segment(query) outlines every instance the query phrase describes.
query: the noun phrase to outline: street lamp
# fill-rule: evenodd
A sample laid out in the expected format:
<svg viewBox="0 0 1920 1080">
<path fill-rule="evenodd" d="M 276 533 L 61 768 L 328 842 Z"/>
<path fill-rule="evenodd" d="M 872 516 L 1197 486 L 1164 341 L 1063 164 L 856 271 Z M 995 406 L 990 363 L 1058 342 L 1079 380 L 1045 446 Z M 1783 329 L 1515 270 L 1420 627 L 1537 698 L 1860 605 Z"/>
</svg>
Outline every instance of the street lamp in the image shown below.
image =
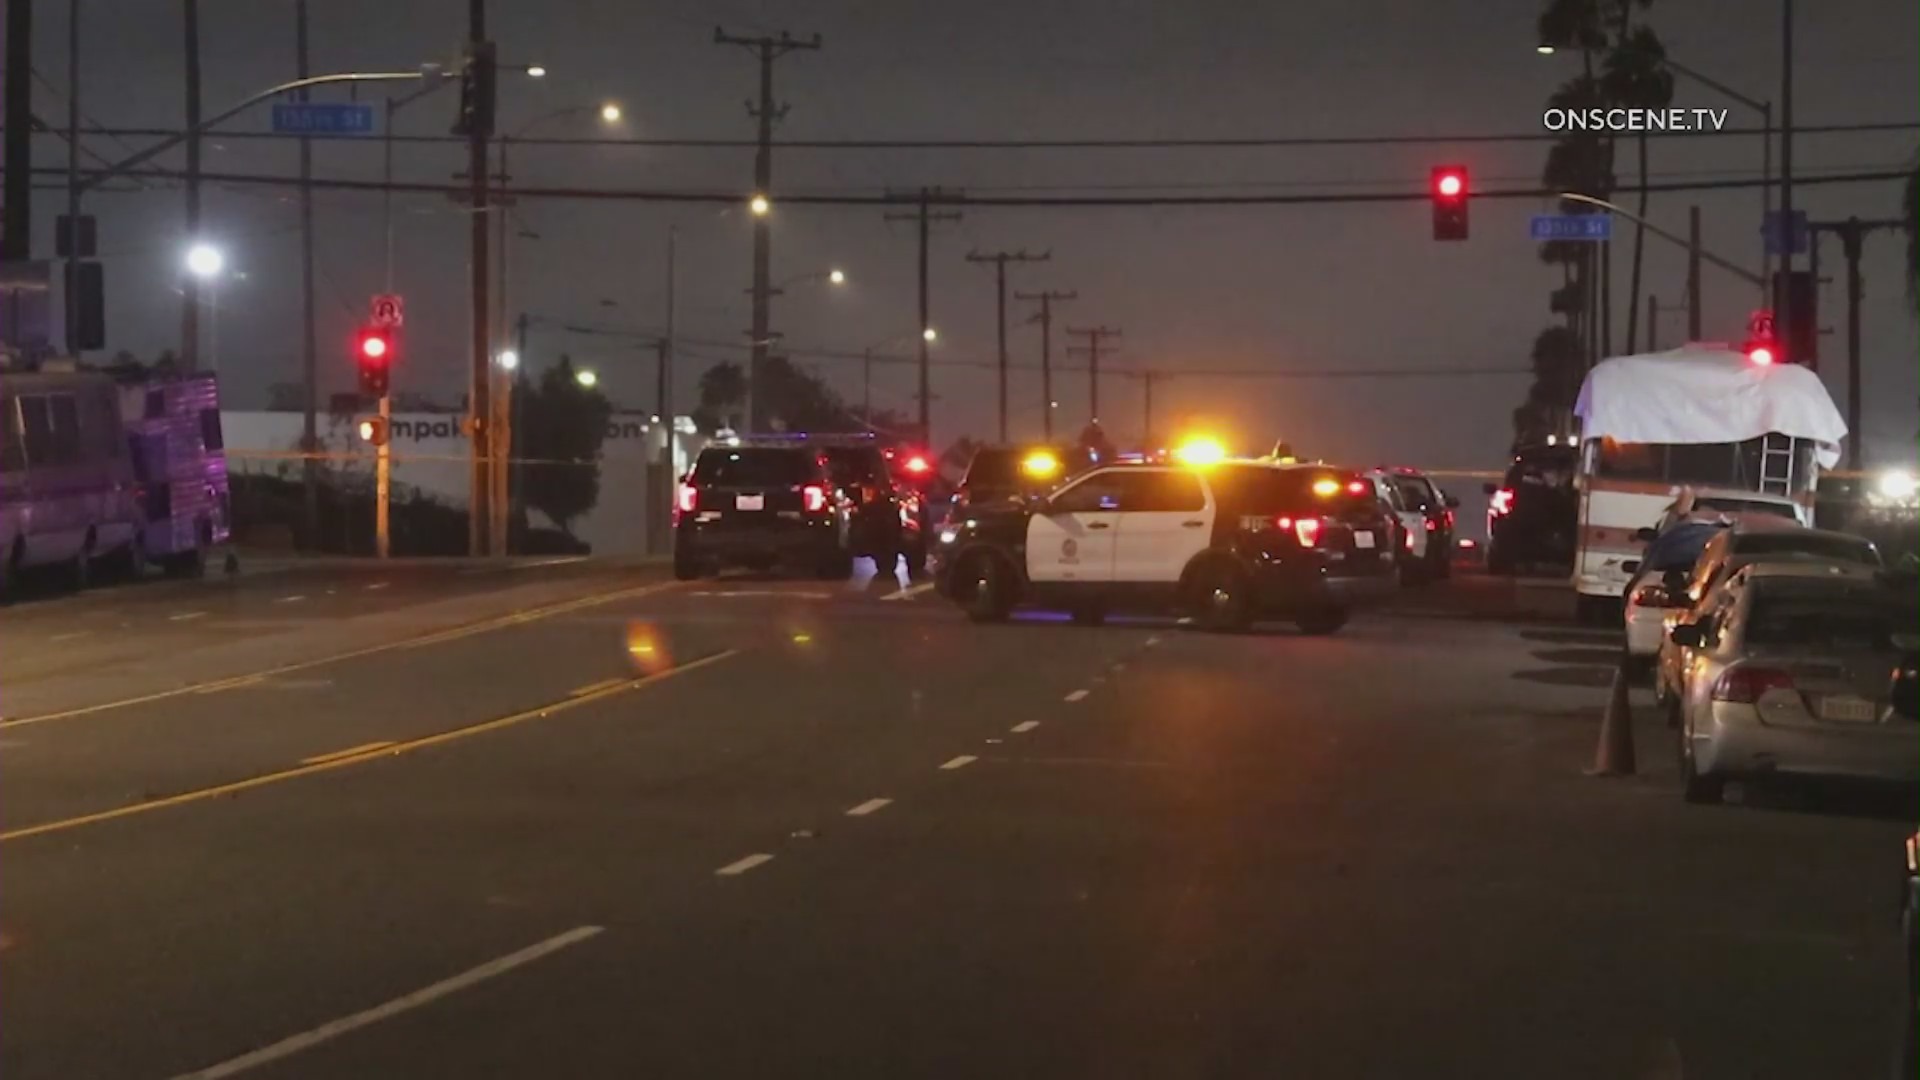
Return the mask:
<svg viewBox="0 0 1920 1080">
<path fill-rule="evenodd" d="M 510 372 L 515 371 L 519 366 L 520 358 L 516 350 L 506 349 L 498 353 L 496 360 L 499 367 Z"/>
<path fill-rule="evenodd" d="M 930 327 L 926 327 L 922 332 L 922 338 L 929 343 L 936 341 L 938 337 L 937 329 Z"/>
<path fill-rule="evenodd" d="M 548 74 L 547 69 L 541 65 L 533 64 L 535 65 L 528 65 L 525 69 L 525 74 L 533 78 L 543 78 Z"/>
<path fill-rule="evenodd" d="M 597 375 L 592 369 L 582 369 L 576 372 L 576 382 L 581 388 L 592 389 L 597 385 Z"/>
<path fill-rule="evenodd" d="M 771 209 L 771 202 L 765 194 L 754 194 L 749 203 L 750 212 L 757 217 L 763 217 L 769 214 Z"/>
<path fill-rule="evenodd" d="M 841 270 L 837 269 L 829 270 L 828 277 L 828 281 L 834 285 L 844 285 L 847 279 L 846 274 Z"/>
<path fill-rule="evenodd" d="M 599 114 L 602 121 L 609 124 L 618 124 L 623 118 L 623 109 L 617 102 L 606 102 L 599 107 Z"/>
<path fill-rule="evenodd" d="M 193 244 L 184 255 L 184 267 L 195 277 L 205 280 L 217 277 L 224 268 L 224 255 L 219 249 L 203 242 Z"/>
</svg>

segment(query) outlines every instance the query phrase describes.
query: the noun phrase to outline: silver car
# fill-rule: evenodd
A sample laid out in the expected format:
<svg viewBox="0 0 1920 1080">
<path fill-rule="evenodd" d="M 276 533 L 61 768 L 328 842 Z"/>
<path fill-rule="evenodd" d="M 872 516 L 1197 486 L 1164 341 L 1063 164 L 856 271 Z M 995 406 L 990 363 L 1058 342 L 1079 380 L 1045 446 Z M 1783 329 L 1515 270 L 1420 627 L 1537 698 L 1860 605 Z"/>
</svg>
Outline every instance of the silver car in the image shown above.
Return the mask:
<svg viewBox="0 0 1920 1080">
<path fill-rule="evenodd" d="M 1719 802 L 1726 780 L 1782 774 L 1838 776 L 1914 783 L 1920 780 L 1920 723 L 1892 707 L 1892 674 L 1910 661 L 1920 620 L 1913 597 L 1892 590 L 1859 569 L 1833 565 L 1758 562 L 1734 572 L 1694 621 L 1675 626 L 1671 638 L 1688 649 L 1688 667 L 1671 707 L 1679 735 L 1679 756 L 1685 799 L 1694 802 Z"/>
</svg>

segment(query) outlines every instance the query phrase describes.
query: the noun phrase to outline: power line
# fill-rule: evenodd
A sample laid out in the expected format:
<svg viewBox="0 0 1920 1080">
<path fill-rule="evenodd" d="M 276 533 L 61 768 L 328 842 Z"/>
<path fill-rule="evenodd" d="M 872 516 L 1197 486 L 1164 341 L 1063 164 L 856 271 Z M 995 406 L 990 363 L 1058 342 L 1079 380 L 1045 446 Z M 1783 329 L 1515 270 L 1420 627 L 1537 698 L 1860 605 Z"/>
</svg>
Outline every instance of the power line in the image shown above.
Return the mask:
<svg viewBox="0 0 1920 1080">
<path fill-rule="evenodd" d="M 929 201 L 944 206 L 1075 208 L 1120 207 L 1216 207 L 1425 202 L 1432 196 L 1424 191 L 1311 194 L 1005 196 L 953 192 L 933 195 Z M 738 192 L 703 190 L 620 189 L 614 188 L 505 186 L 490 189 L 492 194 L 512 197 L 716 205 L 740 205 L 747 199 Z M 315 178 L 314 189 L 442 195 L 457 194 L 465 189 L 446 183 Z M 904 202 L 898 194 L 842 193 L 781 196 L 783 204 L 811 206 L 896 206 Z M 1654 193 L 1748 190 L 1763 185 L 1762 179 L 1686 181 L 1649 184 L 1645 190 Z M 1909 169 L 1858 172 L 1801 179 L 1800 187 L 1906 181 Z M 297 186 L 298 178 L 269 174 L 202 172 L 197 175 L 204 182 L 237 185 Z M 1474 192 L 1474 200 L 1554 200 L 1562 193 L 1549 188 L 1509 188 Z M 122 169 L 113 175 L 179 180 L 187 176 L 184 171 L 164 169 Z M 34 175 L 64 175 L 66 170 L 36 167 Z M 82 175 L 98 179 L 107 175 L 101 170 L 82 170 Z"/>
<path fill-rule="evenodd" d="M 1262 136 L 1199 138 L 1013 139 L 891 139 L 877 138 L 773 140 L 773 149 L 825 151 L 852 150 L 1212 150 L 1528 143 L 1553 142 L 1567 137 L 1565 132 L 1531 132 L 1333 136 Z M 734 138 L 621 136 L 538 136 L 514 140 L 521 145 L 711 149 L 759 148 L 759 140 Z M 1803 126 L 1794 128 L 1794 137 L 1920 131 L 1920 121 L 1883 121 Z M 1756 137 L 1778 130 L 1757 126 L 1723 128 L 1716 131 L 1644 132 L 1649 139 L 1717 137 L 1723 138 Z M 83 135 L 158 138 L 179 136 L 182 129 L 147 127 L 96 127 L 82 130 Z M 221 130 L 208 135 L 219 138 L 280 140 L 298 137 L 266 131 Z M 458 136 L 395 133 L 394 142 L 461 144 Z"/>
</svg>

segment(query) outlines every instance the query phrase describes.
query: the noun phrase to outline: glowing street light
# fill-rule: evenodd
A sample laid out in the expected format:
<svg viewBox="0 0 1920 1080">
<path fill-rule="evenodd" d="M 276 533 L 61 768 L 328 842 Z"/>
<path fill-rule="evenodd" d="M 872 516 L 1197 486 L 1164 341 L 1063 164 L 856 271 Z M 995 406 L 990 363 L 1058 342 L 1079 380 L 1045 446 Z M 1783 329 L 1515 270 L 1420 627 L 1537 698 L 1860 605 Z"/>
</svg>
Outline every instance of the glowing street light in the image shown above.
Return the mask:
<svg viewBox="0 0 1920 1080">
<path fill-rule="evenodd" d="M 1553 55 L 1556 51 L 1555 46 L 1546 43 L 1542 43 L 1536 46 L 1536 52 L 1541 55 Z"/>
<path fill-rule="evenodd" d="M 937 329 L 930 327 L 926 327 L 922 333 L 922 338 L 929 343 L 936 341 L 938 337 Z"/>
<path fill-rule="evenodd" d="M 831 269 L 828 274 L 828 281 L 834 285 L 844 285 L 847 279 L 846 275 L 841 269 Z"/>
<path fill-rule="evenodd" d="M 530 65 L 525 69 L 525 73 L 530 77 L 535 78 L 543 78 L 548 74 L 547 70 L 543 65 Z"/>
<path fill-rule="evenodd" d="M 520 359 L 515 349 L 504 349 L 497 355 L 496 360 L 498 366 L 507 371 L 515 371 L 519 365 Z"/>
<path fill-rule="evenodd" d="M 220 250 L 206 243 L 198 243 L 189 248 L 185 256 L 184 263 L 187 270 L 196 277 L 206 279 L 218 276 L 224 268 L 224 257 Z"/>
<path fill-rule="evenodd" d="M 623 119 L 623 110 L 617 102 L 608 102 L 600 105 L 599 114 L 602 121 L 609 124 L 617 124 Z"/>
<path fill-rule="evenodd" d="M 576 383 L 583 388 L 592 389 L 597 385 L 597 375 L 592 369 L 581 369 L 576 374 Z"/>
<path fill-rule="evenodd" d="M 749 209 L 754 216 L 765 216 L 770 213 L 771 207 L 770 200 L 763 194 L 754 194 L 749 203 Z"/>
</svg>

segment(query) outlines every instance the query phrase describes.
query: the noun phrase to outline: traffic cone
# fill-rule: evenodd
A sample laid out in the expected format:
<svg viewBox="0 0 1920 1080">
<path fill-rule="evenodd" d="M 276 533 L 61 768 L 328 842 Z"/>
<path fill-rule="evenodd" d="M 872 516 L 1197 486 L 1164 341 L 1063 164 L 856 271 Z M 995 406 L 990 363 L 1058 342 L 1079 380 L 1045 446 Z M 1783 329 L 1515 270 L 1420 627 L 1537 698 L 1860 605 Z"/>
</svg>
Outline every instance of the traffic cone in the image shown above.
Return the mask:
<svg viewBox="0 0 1920 1080">
<path fill-rule="evenodd" d="M 1615 670 L 1608 702 L 1604 710 L 1594 764 L 1587 774 L 1594 776 L 1631 776 L 1636 770 L 1631 711 L 1628 699 L 1628 679 L 1626 666 L 1623 661 Z"/>
</svg>

